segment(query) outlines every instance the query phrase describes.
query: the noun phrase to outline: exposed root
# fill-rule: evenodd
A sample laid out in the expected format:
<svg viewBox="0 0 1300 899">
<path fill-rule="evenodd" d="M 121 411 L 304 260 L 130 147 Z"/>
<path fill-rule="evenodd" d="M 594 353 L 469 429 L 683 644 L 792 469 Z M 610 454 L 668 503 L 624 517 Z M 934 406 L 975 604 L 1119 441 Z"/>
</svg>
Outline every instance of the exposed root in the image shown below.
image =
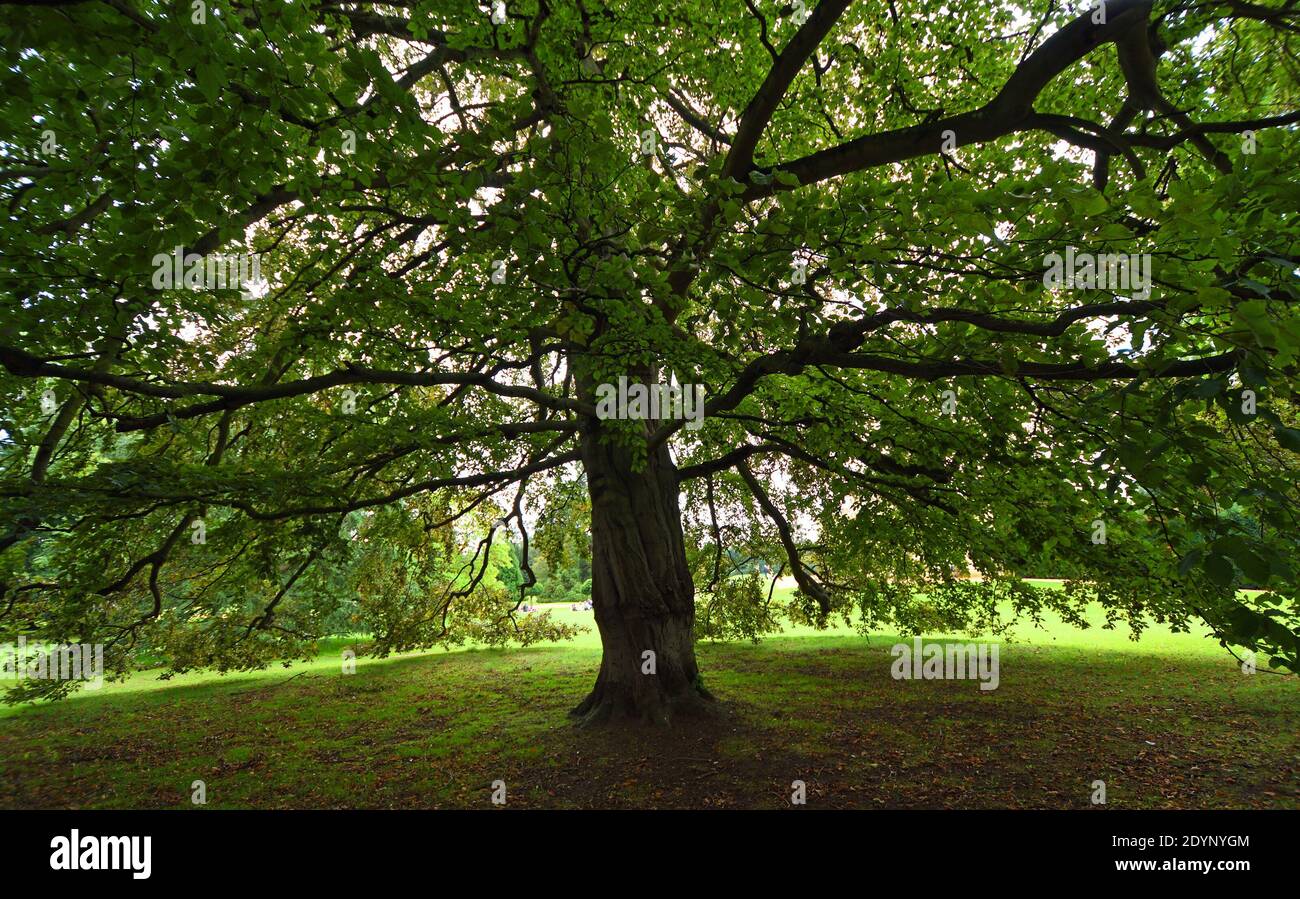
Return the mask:
<svg viewBox="0 0 1300 899">
<path fill-rule="evenodd" d="M 679 693 L 669 696 L 657 690 L 633 691 L 627 688 L 611 689 L 606 685 L 598 683 L 585 699 L 568 714 L 576 719 L 575 726 L 581 728 L 629 724 L 637 724 L 660 727 L 670 727 L 675 722 L 696 718 L 716 718 L 722 705 L 700 684 L 691 685 Z"/>
</svg>

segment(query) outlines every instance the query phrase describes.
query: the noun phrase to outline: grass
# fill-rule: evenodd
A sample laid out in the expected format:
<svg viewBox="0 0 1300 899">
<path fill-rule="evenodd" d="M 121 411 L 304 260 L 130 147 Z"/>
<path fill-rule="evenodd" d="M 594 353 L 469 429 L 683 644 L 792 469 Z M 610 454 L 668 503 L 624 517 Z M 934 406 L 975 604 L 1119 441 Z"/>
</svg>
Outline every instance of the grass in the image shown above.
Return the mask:
<svg viewBox="0 0 1300 899">
<path fill-rule="evenodd" d="M 560 606 L 554 614 L 594 628 L 569 643 L 511 650 L 472 648 L 357 662 L 357 674 L 341 675 L 342 640 L 331 641 L 314 663 L 225 676 L 193 672 L 164 682 L 149 672 L 58 703 L 0 710 L 0 807 L 191 808 L 191 784 L 205 781 L 208 808 L 489 807 L 493 781 L 506 781 L 509 807 L 788 807 L 792 780 L 804 780 L 810 807 L 1091 807 L 1092 781 L 1105 780 L 1108 808 L 1300 807 L 1300 689 L 1295 678 L 1242 674 L 1233 658 L 1202 633 L 1175 633 L 1155 625 L 1135 644 L 1123 630 L 1078 630 L 1052 620 L 1041 630 L 1022 625 L 1000 651 L 1000 687 L 982 692 L 975 681 L 898 681 L 890 677 L 890 647 L 899 637 L 793 627 L 759 644 L 701 644 L 698 653 L 708 687 L 724 702 L 719 720 L 663 731 L 575 731 L 564 716 L 589 690 L 601 657 L 591 615 Z"/>
</svg>

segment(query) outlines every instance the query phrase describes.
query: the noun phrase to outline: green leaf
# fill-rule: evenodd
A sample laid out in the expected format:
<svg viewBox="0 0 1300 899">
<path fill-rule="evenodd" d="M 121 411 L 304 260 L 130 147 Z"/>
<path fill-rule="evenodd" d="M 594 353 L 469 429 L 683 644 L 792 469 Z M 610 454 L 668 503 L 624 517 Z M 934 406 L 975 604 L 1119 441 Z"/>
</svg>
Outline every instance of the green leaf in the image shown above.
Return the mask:
<svg viewBox="0 0 1300 899">
<path fill-rule="evenodd" d="M 225 85 L 226 81 L 224 67 L 217 63 L 209 62 L 201 62 L 195 66 L 196 83 L 204 98 L 210 103 L 216 101 Z"/>
<path fill-rule="evenodd" d="M 1178 568 L 1178 575 L 1185 576 L 1195 567 L 1199 564 L 1204 555 L 1204 551 L 1200 548 L 1193 548 L 1183 557 Z"/>
<path fill-rule="evenodd" d="M 1204 568 L 1207 574 L 1213 582 L 1221 586 L 1227 586 L 1232 583 L 1235 576 L 1235 570 L 1233 564 L 1227 557 L 1216 554 L 1211 554 L 1204 559 Z"/>
<path fill-rule="evenodd" d="M 1280 427 L 1275 429 L 1274 433 L 1277 440 L 1280 445 L 1294 452 L 1300 453 L 1300 430 L 1288 427 Z"/>
</svg>

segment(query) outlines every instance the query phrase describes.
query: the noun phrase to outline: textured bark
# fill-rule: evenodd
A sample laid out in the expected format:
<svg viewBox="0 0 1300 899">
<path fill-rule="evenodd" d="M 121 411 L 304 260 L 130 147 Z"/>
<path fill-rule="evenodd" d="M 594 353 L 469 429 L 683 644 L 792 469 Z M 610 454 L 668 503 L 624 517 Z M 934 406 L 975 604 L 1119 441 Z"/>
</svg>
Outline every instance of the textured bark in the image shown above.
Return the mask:
<svg viewBox="0 0 1300 899">
<path fill-rule="evenodd" d="M 663 725 L 683 715 L 706 711 L 711 697 L 701 686 L 694 651 L 694 590 L 685 554 L 678 502 L 678 477 L 666 447 L 653 454 L 642 471 L 633 471 L 626 451 L 599 441 L 593 433 L 584 439 L 582 452 L 591 500 L 593 555 L 592 588 L 593 608 L 604 651 L 595 688 L 571 713 L 584 725 L 631 720 Z M 654 673 L 648 673 L 647 652 L 652 652 Z"/>
</svg>

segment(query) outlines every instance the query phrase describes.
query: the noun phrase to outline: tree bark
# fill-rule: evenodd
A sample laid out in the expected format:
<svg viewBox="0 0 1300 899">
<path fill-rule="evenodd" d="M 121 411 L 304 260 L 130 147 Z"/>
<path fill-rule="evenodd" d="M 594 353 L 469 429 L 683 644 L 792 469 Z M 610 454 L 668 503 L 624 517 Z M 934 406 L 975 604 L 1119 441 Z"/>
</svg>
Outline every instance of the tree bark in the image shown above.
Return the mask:
<svg viewBox="0 0 1300 899">
<path fill-rule="evenodd" d="M 712 698 L 702 686 L 694 652 L 694 589 L 685 554 L 678 499 L 678 476 L 666 446 L 651 454 L 642 471 L 633 471 L 628 451 L 611 443 L 601 443 L 597 432 L 584 435 L 582 451 L 591 501 L 593 610 L 603 645 L 602 662 L 594 689 L 571 713 L 583 725 L 635 720 L 665 726 L 681 716 L 706 712 Z"/>
</svg>

